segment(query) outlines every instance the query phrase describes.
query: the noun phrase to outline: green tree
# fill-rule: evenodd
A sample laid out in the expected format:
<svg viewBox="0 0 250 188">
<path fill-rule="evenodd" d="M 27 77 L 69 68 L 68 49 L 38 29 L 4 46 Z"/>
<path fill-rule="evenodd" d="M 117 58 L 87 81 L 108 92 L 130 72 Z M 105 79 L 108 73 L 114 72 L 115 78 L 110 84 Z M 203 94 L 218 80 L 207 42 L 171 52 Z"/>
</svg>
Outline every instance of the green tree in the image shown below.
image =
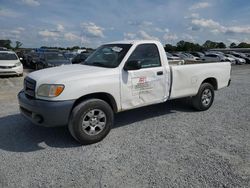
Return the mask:
<svg viewBox="0 0 250 188">
<path fill-rule="evenodd" d="M 217 43 L 209 40 L 207 40 L 203 45 L 203 46 L 205 49 L 209 49 L 216 48 Z"/>
<path fill-rule="evenodd" d="M 178 51 L 202 51 L 203 49 L 204 48 L 197 43 L 195 44 L 191 42 L 187 42 L 182 40 L 183 41 L 179 41 L 177 44 L 176 49 Z"/>
<path fill-rule="evenodd" d="M 229 47 L 232 48 L 236 48 L 237 47 L 236 43 L 232 42 L 234 43 L 231 43 Z"/>
<path fill-rule="evenodd" d="M 12 41 L 11 43 L 11 40 L 7 39 L 8 40 L 0 40 L 0 47 L 4 47 L 9 49 L 13 48 L 11 46 Z"/>
<path fill-rule="evenodd" d="M 16 41 L 16 44 L 15 49 L 19 49 L 23 44 L 19 41 Z"/>
<path fill-rule="evenodd" d="M 172 52 L 176 51 L 176 46 L 170 45 L 172 44 L 166 44 L 164 48 L 166 52 Z"/>
<path fill-rule="evenodd" d="M 243 42 L 241 43 L 236 47 L 241 48 L 250 48 L 250 44 Z"/>
<path fill-rule="evenodd" d="M 223 42 L 219 42 L 218 44 L 217 42 L 216 48 L 226 48 L 226 46 Z"/>
</svg>

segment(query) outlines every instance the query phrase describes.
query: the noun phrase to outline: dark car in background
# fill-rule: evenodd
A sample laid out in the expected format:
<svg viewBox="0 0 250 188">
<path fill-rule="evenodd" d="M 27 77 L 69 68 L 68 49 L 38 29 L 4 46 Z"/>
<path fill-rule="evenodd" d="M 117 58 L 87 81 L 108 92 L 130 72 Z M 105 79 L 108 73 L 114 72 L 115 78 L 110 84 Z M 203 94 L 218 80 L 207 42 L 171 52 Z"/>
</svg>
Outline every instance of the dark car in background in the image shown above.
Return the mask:
<svg viewBox="0 0 250 188">
<path fill-rule="evenodd" d="M 65 57 L 69 60 L 70 60 L 71 63 L 73 59 L 75 56 L 76 58 L 76 54 L 71 52 L 65 52 L 63 53 Z"/>
<path fill-rule="evenodd" d="M 79 54 L 72 59 L 72 64 L 78 64 L 85 61 L 87 58 L 91 53 L 81 53 Z"/>
<path fill-rule="evenodd" d="M 34 51 L 32 51 L 30 52 L 25 55 L 24 55 L 23 59 L 24 57 L 25 65 L 28 67 L 34 69 L 36 66 L 36 64 L 39 59 L 39 53 Z"/>
<path fill-rule="evenodd" d="M 71 64 L 70 60 L 67 59 L 63 54 L 64 53 L 52 52 L 43 52 L 45 53 L 40 53 L 39 58 L 39 59 L 36 64 L 36 70 L 52 67 L 58 66 Z"/>
</svg>

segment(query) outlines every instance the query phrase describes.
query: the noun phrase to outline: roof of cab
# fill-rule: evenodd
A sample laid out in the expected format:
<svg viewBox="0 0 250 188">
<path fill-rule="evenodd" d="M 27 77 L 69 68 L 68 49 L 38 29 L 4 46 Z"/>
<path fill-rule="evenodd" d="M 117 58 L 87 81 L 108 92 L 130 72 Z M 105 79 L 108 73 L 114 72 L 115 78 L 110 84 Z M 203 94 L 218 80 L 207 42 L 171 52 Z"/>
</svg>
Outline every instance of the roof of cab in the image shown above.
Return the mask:
<svg viewBox="0 0 250 188">
<path fill-rule="evenodd" d="M 123 40 L 121 41 L 116 41 L 108 43 L 106 44 L 135 44 L 150 43 L 159 43 L 159 41 L 155 40 Z"/>
</svg>

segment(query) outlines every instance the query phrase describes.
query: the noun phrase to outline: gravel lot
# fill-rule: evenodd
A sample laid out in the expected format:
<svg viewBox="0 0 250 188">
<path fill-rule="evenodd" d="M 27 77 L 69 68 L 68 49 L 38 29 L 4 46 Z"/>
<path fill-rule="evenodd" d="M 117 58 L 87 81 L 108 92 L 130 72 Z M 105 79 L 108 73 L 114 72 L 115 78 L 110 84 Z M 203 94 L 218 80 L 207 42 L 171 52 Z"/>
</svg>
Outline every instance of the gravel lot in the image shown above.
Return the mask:
<svg viewBox="0 0 250 188">
<path fill-rule="evenodd" d="M 67 128 L 49 128 L 37 127 L 19 115 L 16 95 L 22 87 L 23 78 L 13 77 L 0 77 L 0 187 L 250 187 L 250 65 L 233 66 L 232 85 L 216 93 L 214 104 L 207 112 L 194 112 L 186 100 L 178 100 L 121 113 L 116 116 L 116 125 L 102 142 L 93 145 L 81 146 L 71 138 Z"/>
</svg>

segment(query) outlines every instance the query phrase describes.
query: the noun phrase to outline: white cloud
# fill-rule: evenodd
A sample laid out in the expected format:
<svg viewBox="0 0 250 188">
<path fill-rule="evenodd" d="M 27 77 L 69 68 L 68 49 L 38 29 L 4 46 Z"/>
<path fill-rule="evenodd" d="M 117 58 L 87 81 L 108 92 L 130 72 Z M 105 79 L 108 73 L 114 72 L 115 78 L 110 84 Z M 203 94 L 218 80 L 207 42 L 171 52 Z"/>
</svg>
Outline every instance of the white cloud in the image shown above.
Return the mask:
<svg viewBox="0 0 250 188">
<path fill-rule="evenodd" d="M 187 34 L 183 34 L 182 37 L 184 40 L 194 42 L 196 41 L 194 40 L 198 38 L 196 37 L 191 35 L 186 33 Z"/>
<path fill-rule="evenodd" d="M 25 28 L 21 27 L 18 27 L 17 30 L 21 31 L 25 31 Z"/>
<path fill-rule="evenodd" d="M 224 26 L 220 24 L 221 23 L 215 21 L 211 19 L 205 19 L 202 18 L 198 19 L 194 19 L 190 22 L 195 26 L 196 26 L 209 29 L 211 32 L 216 33 L 228 33 L 245 34 L 250 34 L 250 26 Z"/>
<path fill-rule="evenodd" d="M 163 35 L 163 39 L 166 41 L 173 41 L 178 39 L 178 36 L 175 34 L 173 34 L 167 33 Z"/>
<path fill-rule="evenodd" d="M 124 39 L 127 40 L 131 40 L 136 38 L 136 34 L 128 32 L 129 33 L 124 33 Z"/>
<path fill-rule="evenodd" d="M 191 15 L 183 17 L 186 19 L 192 19 L 199 18 L 201 16 L 197 13 L 192 13 Z"/>
<path fill-rule="evenodd" d="M 19 28 L 13 29 L 11 30 L 10 33 L 15 34 L 20 34 L 24 31 L 26 30 L 22 27 L 17 27 Z"/>
<path fill-rule="evenodd" d="M 156 26 L 155 31 L 163 33 L 164 32 L 169 32 L 169 29 L 167 28 L 164 29 L 157 27 Z"/>
<path fill-rule="evenodd" d="M 57 24 L 57 31 L 61 32 L 64 31 L 64 26 L 61 24 Z"/>
<path fill-rule="evenodd" d="M 57 32 L 46 30 L 42 30 L 44 31 L 39 31 L 38 34 L 43 37 L 59 37 L 59 33 Z"/>
<path fill-rule="evenodd" d="M 232 39 L 231 38 L 227 39 L 228 42 L 233 43 L 239 44 L 241 42 L 237 39 Z"/>
<path fill-rule="evenodd" d="M 22 33 L 18 30 L 14 30 L 10 31 L 12 34 L 18 34 Z"/>
<path fill-rule="evenodd" d="M 22 0 L 23 3 L 29 6 L 38 6 L 41 4 L 36 0 Z"/>
<path fill-rule="evenodd" d="M 81 37 L 77 36 L 77 35 L 70 32 L 64 34 L 64 38 L 69 41 L 74 41 L 81 40 Z"/>
<path fill-rule="evenodd" d="M 141 25 L 142 26 L 149 27 L 147 26 L 152 26 L 154 24 L 151 22 L 147 21 L 143 21 Z"/>
<path fill-rule="evenodd" d="M 221 28 L 221 25 L 217 22 L 216 22 L 211 19 L 193 19 L 192 22 L 192 24 L 199 26 L 208 28 L 215 29 Z"/>
<path fill-rule="evenodd" d="M 19 16 L 20 16 L 20 14 L 13 10 L 9 9 L 4 9 L 0 7 L 0 17 L 6 17 L 15 18 Z"/>
<path fill-rule="evenodd" d="M 138 33 L 140 34 L 140 37 L 146 40 L 158 40 L 159 42 L 159 38 L 158 38 L 154 36 L 149 35 L 149 34 L 142 30 L 141 29 Z"/>
<path fill-rule="evenodd" d="M 206 2 L 198 2 L 200 3 L 196 3 L 192 5 L 189 9 L 191 10 L 202 9 L 207 8 L 212 6 L 210 3 Z"/>
<path fill-rule="evenodd" d="M 143 27 L 149 27 L 153 25 L 153 23 L 149 21 L 130 21 L 132 20 L 128 21 L 128 24 L 132 26 Z"/>
<path fill-rule="evenodd" d="M 103 38 L 104 37 L 103 30 L 104 32 L 104 28 L 101 27 L 96 25 L 96 24 L 92 22 L 88 22 L 86 23 L 82 23 L 81 26 L 82 27 L 84 31 L 84 35 L 87 35 L 89 37 L 99 38 Z"/>
</svg>

